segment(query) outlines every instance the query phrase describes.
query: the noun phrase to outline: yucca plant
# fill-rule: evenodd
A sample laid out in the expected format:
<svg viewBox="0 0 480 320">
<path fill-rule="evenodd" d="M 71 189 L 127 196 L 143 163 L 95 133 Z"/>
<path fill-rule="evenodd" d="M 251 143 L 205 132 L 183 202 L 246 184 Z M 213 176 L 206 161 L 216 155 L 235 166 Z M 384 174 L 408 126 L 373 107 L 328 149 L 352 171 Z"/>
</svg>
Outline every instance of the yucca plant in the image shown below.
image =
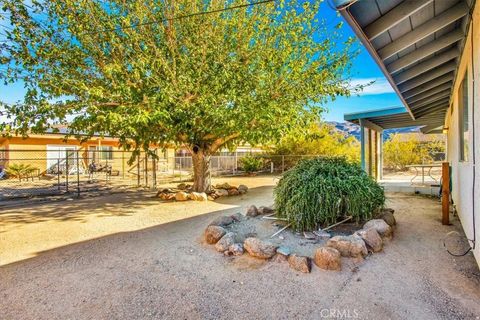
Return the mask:
<svg viewBox="0 0 480 320">
<path fill-rule="evenodd" d="M 347 216 L 353 216 L 354 221 L 361 222 L 372 218 L 374 212 L 383 206 L 385 201 L 384 190 L 357 164 L 338 157 L 324 158 L 319 157 L 300 161 L 296 166 L 285 173 L 274 190 L 275 204 L 277 215 L 288 220 L 296 231 L 303 231 L 312 230 L 332 224 Z"/>
</svg>

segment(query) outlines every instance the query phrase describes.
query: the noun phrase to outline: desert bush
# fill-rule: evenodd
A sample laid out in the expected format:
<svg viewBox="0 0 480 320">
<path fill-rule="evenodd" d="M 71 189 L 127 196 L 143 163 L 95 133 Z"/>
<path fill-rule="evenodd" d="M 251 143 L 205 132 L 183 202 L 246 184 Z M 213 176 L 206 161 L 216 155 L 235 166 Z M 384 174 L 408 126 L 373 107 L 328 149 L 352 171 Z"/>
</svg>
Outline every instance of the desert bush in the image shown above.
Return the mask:
<svg viewBox="0 0 480 320">
<path fill-rule="evenodd" d="M 7 174 L 11 177 L 16 177 L 20 180 L 22 179 L 21 178 L 29 175 L 33 173 L 37 168 L 30 166 L 32 165 L 26 164 L 11 164 L 6 170 Z"/>
<path fill-rule="evenodd" d="M 434 155 L 445 151 L 445 145 L 444 141 L 438 139 L 434 136 L 424 136 L 420 134 L 392 134 L 388 140 L 384 144 L 384 166 L 389 169 L 405 171 L 408 170 L 408 165 L 434 162 Z"/>
<path fill-rule="evenodd" d="M 352 215 L 354 220 L 358 222 L 365 221 L 372 218 L 375 210 L 383 206 L 385 201 L 384 191 L 373 179 L 364 172 L 358 164 L 350 162 L 346 158 L 336 157 L 324 158 L 320 157 L 301 161 L 294 167 L 284 174 L 274 190 L 275 204 L 278 216 L 285 218 L 291 223 L 293 228 L 299 231 L 312 230 L 334 223 L 346 216 Z"/>
<path fill-rule="evenodd" d="M 248 172 L 246 173 L 251 173 L 256 172 L 261 170 L 264 164 L 264 160 L 262 158 L 251 155 L 248 155 L 240 159 L 240 162 L 244 171 Z"/>
</svg>

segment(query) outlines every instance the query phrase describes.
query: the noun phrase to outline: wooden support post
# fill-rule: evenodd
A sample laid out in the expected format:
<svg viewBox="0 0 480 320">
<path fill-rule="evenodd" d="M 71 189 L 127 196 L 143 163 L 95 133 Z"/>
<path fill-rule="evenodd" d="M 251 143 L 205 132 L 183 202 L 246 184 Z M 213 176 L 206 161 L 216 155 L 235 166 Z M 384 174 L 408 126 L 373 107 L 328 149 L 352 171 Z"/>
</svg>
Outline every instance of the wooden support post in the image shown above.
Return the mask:
<svg viewBox="0 0 480 320">
<path fill-rule="evenodd" d="M 442 165 L 442 224 L 445 225 L 449 225 L 450 193 L 450 170 L 449 163 L 447 162 L 443 162 Z"/>
</svg>

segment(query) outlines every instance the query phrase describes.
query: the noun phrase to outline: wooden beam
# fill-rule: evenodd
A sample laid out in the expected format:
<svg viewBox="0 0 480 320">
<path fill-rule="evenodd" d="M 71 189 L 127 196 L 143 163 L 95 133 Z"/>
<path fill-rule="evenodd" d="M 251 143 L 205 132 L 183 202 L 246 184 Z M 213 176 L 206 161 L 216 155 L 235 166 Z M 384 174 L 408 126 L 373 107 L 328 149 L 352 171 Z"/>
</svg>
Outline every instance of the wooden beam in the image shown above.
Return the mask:
<svg viewBox="0 0 480 320">
<path fill-rule="evenodd" d="M 432 89 L 428 90 L 409 99 L 407 99 L 407 102 L 410 104 L 429 97 L 434 94 L 450 89 L 451 89 L 452 85 L 452 82 L 449 82 L 445 83 Z"/>
<path fill-rule="evenodd" d="M 401 3 L 376 20 L 364 28 L 364 32 L 367 37 L 370 41 L 377 37 L 410 16 L 411 15 L 431 3 L 433 0 L 422 1 L 414 0 L 406 0 Z"/>
<path fill-rule="evenodd" d="M 421 63 L 420 63 L 409 69 L 400 73 L 393 77 L 394 80 L 398 85 L 421 74 L 431 70 L 436 67 L 441 65 L 459 56 L 459 52 L 457 48 L 453 48 L 445 52 L 435 56 Z"/>
<path fill-rule="evenodd" d="M 450 199 L 450 167 L 448 162 L 443 162 L 442 165 L 442 225 L 449 225 Z"/>
<path fill-rule="evenodd" d="M 391 74 L 395 73 L 428 56 L 464 38 L 464 33 L 459 27 L 453 31 L 447 34 L 442 36 L 435 40 L 427 44 L 422 46 L 414 51 L 394 61 L 386 66 L 387 71 Z"/>
<path fill-rule="evenodd" d="M 449 72 L 451 73 L 446 74 L 428 82 L 424 84 L 418 86 L 408 91 L 402 92 L 403 97 L 406 99 L 410 98 L 416 95 L 431 89 L 442 84 L 453 80 L 454 77 L 453 72 Z"/>
<path fill-rule="evenodd" d="M 368 128 L 375 131 L 380 132 L 382 132 L 384 129 L 376 124 L 366 119 L 362 119 L 363 125 Z"/>
<path fill-rule="evenodd" d="M 404 49 L 423 39 L 466 15 L 469 9 L 465 1 L 461 1 L 456 5 L 424 23 L 391 43 L 378 50 L 378 54 L 382 60 L 386 60 Z"/>
<path fill-rule="evenodd" d="M 436 115 L 436 113 L 443 110 L 444 112 L 448 107 L 448 102 L 447 104 L 443 104 L 428 108 L 429 109 L 422 110 L 417 113 L 416 112 L 417 119 L 421 119 L 426 116 L 431 115 Z"/>
<path fill-rule="evenodd" d="M 420 107 L 414 108 L 411 110 L 416 114 L 424 110 L 442 105 L 448 105 L 449 103 L 449 97 L 447 98 L 441 99 L 434 102 L 430 104 L 425 105 Z"/>
<path fill-rule="evenodd" d="M 416 109 L 423 106 L 427 105 L 431 103 L 436 102 L 443 98 L 449 97 L 451 92 L 450 90 L 446 90 L 446 91 L 441 92 L 424 99 L 421 100 L 413 104 L 409 104 L 412 109 Z"/>
<path fill-rule="evenodd" d="M 431 70 L 411 80 L 410 80 L 399 86 L 400 91 L 403 92 L 410 90 L 447 73 L 453 71 L 457 68 L 457 63 L 454 61 L 447 63 Z"/>
</svg>

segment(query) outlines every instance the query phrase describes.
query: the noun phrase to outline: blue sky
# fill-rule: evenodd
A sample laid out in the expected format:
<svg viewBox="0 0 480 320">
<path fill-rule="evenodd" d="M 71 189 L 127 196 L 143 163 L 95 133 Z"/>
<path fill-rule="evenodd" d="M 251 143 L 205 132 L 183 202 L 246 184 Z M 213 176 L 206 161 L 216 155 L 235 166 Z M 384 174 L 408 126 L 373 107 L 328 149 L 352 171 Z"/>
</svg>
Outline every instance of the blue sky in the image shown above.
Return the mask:
<svg viewBox="0 0 480 320">
<path fill-rule="evenodd" d="M 352 79 L 352 84 L 365 84 L 375 80 L 375 83 L 369 86 L 360 94 L 346 98 L 341 96 L 334 101 L 327 103 L 326 107 L 327 111 L 324 115 L 324 119 L 328 121 L 343 121 L 343 114 L 361 111 L 377 109 L 402 105 L 400 101 L 376 64 L 362 45 L 360 55 L 356 57 L 352 67 L 350 75 Z M 22 99 L 24 94 L 23 84 L 20 82 L 15 84 L 6 86 L 0 83 L 0 101 L 11 103 Z M 333 28 L 339 22 L 344 20 L 324 2 L 319 13 L 320 17 L 326 19 L 329 28 Z M 345 37 L 351 36 L 355 36 L 350 27 L 345 23 L 342 29 Z"/>
</svg>

